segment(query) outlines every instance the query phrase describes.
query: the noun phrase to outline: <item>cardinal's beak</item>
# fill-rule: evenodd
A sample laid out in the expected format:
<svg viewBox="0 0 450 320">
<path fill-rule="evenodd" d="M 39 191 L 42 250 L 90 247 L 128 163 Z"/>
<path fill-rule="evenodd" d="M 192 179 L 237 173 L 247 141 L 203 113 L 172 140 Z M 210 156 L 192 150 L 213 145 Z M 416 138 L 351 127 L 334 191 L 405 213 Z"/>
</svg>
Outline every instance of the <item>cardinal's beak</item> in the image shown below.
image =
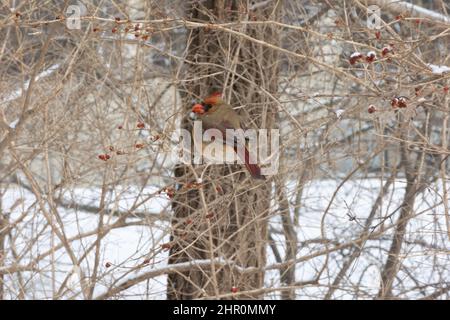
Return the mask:
<svg viewBox="0 0 450 320">
<path fill-rule="evenodd" d="M 203 105 L 199 104 L 195 104 L 192 108 L 192 112 L 196 114 L 204 114 L 205 112 Z"/>
</svg>

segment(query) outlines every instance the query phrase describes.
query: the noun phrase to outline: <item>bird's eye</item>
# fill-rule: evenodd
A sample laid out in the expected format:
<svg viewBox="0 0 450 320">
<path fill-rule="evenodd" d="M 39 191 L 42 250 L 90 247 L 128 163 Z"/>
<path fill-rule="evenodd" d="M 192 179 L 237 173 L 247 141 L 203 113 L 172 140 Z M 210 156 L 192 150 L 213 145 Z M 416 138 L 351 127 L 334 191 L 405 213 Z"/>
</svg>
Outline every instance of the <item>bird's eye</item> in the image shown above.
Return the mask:
<svg viewBox="0 0 450 320">
<path fill-rule="evenodd" d="M 205 112 L 207 112 L 211 107 L 212 109 L 212 105 L 210 104 L 205 104 L 204 107 Z"/>
</svg>

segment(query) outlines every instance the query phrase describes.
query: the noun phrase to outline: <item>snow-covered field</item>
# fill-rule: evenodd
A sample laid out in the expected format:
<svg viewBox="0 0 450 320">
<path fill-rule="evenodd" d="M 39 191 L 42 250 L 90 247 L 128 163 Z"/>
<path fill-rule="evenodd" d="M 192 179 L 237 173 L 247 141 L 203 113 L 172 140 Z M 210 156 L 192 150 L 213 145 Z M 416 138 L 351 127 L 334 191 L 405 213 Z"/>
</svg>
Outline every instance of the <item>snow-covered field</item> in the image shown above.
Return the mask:
<svg viewBox="0 0 450 320">
<path fill-rule="evenodd" d="M 103 202 L 110 211 L 105 210 L 101 221 L 99 213 L 84 212 L 81 208 L 68 208 L 67 203 L 71 202 L 99 207 L 101 190 L 82 188 L 76 189 L 70 194 L 60 195 L 65 207 L 57 204 L 52 208 L 47 201 L 39 201 L 30 191 L 20 188 L 7 189 L 3 194 L 1 202 L 2 213 L 8 216 L 10 229 L 5 245 L 6 253 L 3 264 L 6 298 L 17 299 L 85 298 L 82 293 L 80 279 L 93 273 L 94 268 L 99 268 L 92 299 L 125 281 L 167 265 L 168 254 L 160 245 L 169 241 L 170 202 L 164 193 L 159 194 L 156 186 L 140 190 L 134 187 L 122 187 L 108 193 Z M 325 254 L 316 254 L 343 244 L 350 243 L 359 237 L 367 217 L 382 185 L 380 179 L 350 180 L 339 188 L 339 181 L 325 180 L 308 183 L 304 188 L 297 229 L 299 250 L 297 254 L 296 281 L 310 281 L 321 271 L 319 284 L 307 285 L 296 290 L 297 299 L 312 299 L 323 298 L 345 260 L 355 247 L 351 246 Z M 418 289 L 408 292 L 408 288 L 443 281 L 450 282 L 449 247 L 439 182 L 417 198 L 415 205 L 415 216 L 408 225 L 405 243 L 402 248 L 402 262 L 407 273 L 401 269 L 398 274 L 404 298 L 420 297 Z M 363 244 L 363 250 L 344 277 L 333 298 L 355 298 L 355 290 L 359 290 L 358 299 L 375 297 L 379 289 L 380 276 L 391 241 L 392 229 L 388 227 L 396 220 L 398 212 L 386 219 L 401 203 L 404 192 L 405 181 L 397 180 L 390 188 L 374 218 L 371 226 L 380 225 L 370 231 L 373 237 Z M 166 276 L 158 275 L 130 287 L 113 297 L 131 299 L 165 299 Z M 277 242 L 280 253 L 284 255 L 284 237 L 279 216 L 273 216 L 270 221 L 273 237 Z M 267 270 L 266 275 L 266 287 L 280 287 L 279 270 Z M 276 263 L 273 253 L 268 246 L 268 266 Z M 279 299 L 279 292 L 266 294 L 267 299 Z M 62 221 L 56 221 L 54 214 L 47 213 L 56 209 Z M 296 186 L 293 182 L 287 188 L 293 192 Z M 420 293 L 424 295 L 431 293 L 425 287 Z M 98 228 L 104 231 L 104 236 L 99 237 Z M 51 223 L 59 232 L 51 232 Z M 81 262 L 78 267 L 74 266 L 74 259 Z M 120 219 L 125 214 L 129 214 L 127 219 Z M 382 224 L 386 231 L 379 232 Z M 99 260 L 95 259 L 97 249 Z"/>
</svg>

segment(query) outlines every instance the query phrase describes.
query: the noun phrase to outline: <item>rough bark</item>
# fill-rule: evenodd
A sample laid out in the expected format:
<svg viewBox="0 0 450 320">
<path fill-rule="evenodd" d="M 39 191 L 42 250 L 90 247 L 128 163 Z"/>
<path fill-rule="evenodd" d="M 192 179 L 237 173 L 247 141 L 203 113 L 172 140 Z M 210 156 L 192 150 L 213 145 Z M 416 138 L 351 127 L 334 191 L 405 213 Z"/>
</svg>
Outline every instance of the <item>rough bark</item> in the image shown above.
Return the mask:
<svg viewBox="0 0 450 320">
<path fill-rule="evenodd" d="M 194 169 L 199 177 L 205 169 L 204 165 L 194 166 L 179 165 L 175 171 L 177 182 L 173 203 L 172 231 L 169 264 L 173 264 L 198 259 L 224 259 L 232 264 L 243 268 L 250 267 L 260 268 L 258 272 L 241 274 L 238 269 L 231 266 L 214 266 L 193 268 L 189 271 L 171 274 L 168 278 L 167 299 L 189 299 L 218 296 L 230 293 L 232 287 L 239 288 L 238 298 L 259 298 L 258 294 L 245 294 L 246 290 L 257 289 L 263 287 L 264 275 L 263 268 L 266 262 L 267 226 L 271 191 L 269 181 L 261 182 L 250 178 L 242 165 L 213 165 L 206 168 L 200 188 L 189 188 L 189 183 L 195 182 Z M 187 73 L 191 78 L 202 77 L 202 79 L 186 82 L 181 91 L 186 114 L 192 105 L 192 99 L 202 97 L 214 90 L 222 90 L 225 94 L 225 99 L 234 106 L 244 106 L 239 109 L 247 128 L 270 128 L 274 125 L 273 111 L 275 105 L 261 89 L 276 95 L 278 83 L 278 61 L 276 52 L 259 44 L 209 28 L 192 29 L 188 36 Z M 246 1 L 207 1 L 195 4 L 188 12 L 188 18 L 195 21 L 220 23 L 248 19 Z M 269 26 L 239 26 L 239 31 L 257 39 L 277 44 L 277 36 Z M 274 13 L 278 10 L 271 4 L 250 13 L 275 18 Z M 183 122 L 183 127 L 189 129 L 192 125 L 187 116 Z"/>
</svg>

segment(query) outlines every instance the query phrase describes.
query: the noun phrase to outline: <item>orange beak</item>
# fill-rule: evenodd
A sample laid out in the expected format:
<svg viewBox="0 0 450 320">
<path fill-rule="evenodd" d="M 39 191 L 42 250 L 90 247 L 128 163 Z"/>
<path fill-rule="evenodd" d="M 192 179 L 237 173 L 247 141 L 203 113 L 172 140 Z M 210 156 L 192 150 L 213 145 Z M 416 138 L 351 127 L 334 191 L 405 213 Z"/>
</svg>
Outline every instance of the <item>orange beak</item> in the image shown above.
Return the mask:
<svg viewBox="0 0 450 320">
<path fill-rule="evenodd" d="M 203 105 L 199 104 L 195 104 L 192 108 L 192 112 L 194 112 L 196 114 L 204 114 L 205 112 Z"/>
</svg>

